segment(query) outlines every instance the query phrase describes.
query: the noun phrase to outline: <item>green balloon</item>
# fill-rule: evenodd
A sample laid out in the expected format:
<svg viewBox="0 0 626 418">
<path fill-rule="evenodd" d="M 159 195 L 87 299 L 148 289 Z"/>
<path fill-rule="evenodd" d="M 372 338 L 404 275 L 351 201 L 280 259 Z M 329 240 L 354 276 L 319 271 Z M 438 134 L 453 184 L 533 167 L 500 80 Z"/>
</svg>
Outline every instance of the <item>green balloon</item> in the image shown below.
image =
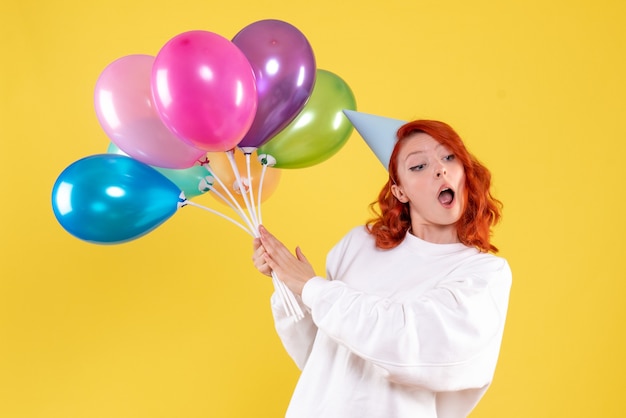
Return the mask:
<svg viewBox="0 0 626 418">
<path fill-rule="evenodd" d="M 305 168 L 323 162 L 339 151 L 347 141 L 354 127 L 343 113 L 343 109 L 356 110 L 356 100 L 349 86 L 340 77 L 328 71 L 319 69 L 316 72 L 316 80 L 311 96 L 301 111 L 294 120 L 269 141 L 258 149 L 257 153 L 261 159 L 264 153 L 269 161 L 275 161 L 275 168 Z"/>
<path fill-rule="evenodd" d="M 185 169 L 170 169 L 153 166 L 151 166 L 175 184 L 180 190 L 184 192 L 185 197 L 189 199 L 196 197 L 208 191 L 208 187 L 213 185 L 214 178 L 204 166 L 196 165 Z M 127 155 L 112 142 L 108 145 L 107 153 L 114 154 Z"/>
<path fill-rule="evenodd" d="M 209 186 L 213 185 L 214 179 L 204 166 L 196 165 L 185 169 L 170 169 L 157 167 L 153 167 L 175 184 L 184 192 L 186 198 L 189 199 L 203 194 L 209 190 Z"/>
</svg>

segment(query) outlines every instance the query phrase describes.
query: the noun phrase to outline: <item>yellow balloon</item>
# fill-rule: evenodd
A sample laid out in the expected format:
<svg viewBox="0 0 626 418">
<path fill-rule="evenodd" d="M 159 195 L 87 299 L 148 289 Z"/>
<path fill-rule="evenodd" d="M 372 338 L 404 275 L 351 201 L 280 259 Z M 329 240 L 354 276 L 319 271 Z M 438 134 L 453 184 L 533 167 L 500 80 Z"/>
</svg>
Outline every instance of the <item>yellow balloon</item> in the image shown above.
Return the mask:
<svg viewBox="0 0 626 418">
<path fill-rule="evenodd" d="M 278 168 L 267 167 L 263 178 L 262 189 L 260 189 L 263 166 L 258 160 L 256 152 L 249 154 L 250 168 L 250 172 L 248 175 L 247 160 L 246 155 L 239 148 L 232 151 L 234 159 L 243 186 L 242 188 L 233 169 L 230 161 L 226 152 L 208 152 L 207 156 L 212 174 L 219 179 L 235 198 L 242 208 L 246 209 L 245 203 L 242 193 L 242 189 L 249 193 L 249 188 L 252 187 L 254 199 L 254 205 L 258 205 L 258 199 L 259 191 L 261 191 L 261 200 L 262 202 L 271 196 L 276 189 L 280 179 L 281 172 Z M 228 199 L 228 195 L 216 180 L 213 185 L 214 189 Z M 212 196 L 219 201 L 226 204 L 216 193 L 210 192 L 208 194 Z M 250 195 L 248 194 L 248 200 L 250 200 Z"/>
</svg>

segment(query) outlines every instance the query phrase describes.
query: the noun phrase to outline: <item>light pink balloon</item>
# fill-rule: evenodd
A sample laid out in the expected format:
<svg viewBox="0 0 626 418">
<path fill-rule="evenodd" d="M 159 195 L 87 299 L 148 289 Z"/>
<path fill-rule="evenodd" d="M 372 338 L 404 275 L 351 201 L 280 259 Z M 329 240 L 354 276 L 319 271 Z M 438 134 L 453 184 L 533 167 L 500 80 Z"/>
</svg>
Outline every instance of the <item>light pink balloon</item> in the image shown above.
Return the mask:
<svg viewBox="0 0 626 418">
<path fill-rule="evenodd" d="M 150 81 L 154 57 L 147 55 L 130 55 L 118 59 L 107 66 L 97 81 L 95 91 L 95 107 L 98 120 L 111 141 L 128 155 L 146 164 L 166 168 L 189 168 L 201 157 L 207 152 L 183 141 L 174 135 L 161 120 L 154 106 Z"/>
<path fill-rule="evenodd" d="M 257 107 L 257 93 L 254 73 L 250 64 L 243 52 L 228 39 L 211 32 L 197 30 L 179 34 L 165 44 L 155 58 L 151 80 L 154 99 L 158 113 L 166 126 L 180 138 L 194 146 L 211 152 L 226 151 L 234 148 L 248 131 L 253 121 Z"/>
</svg>

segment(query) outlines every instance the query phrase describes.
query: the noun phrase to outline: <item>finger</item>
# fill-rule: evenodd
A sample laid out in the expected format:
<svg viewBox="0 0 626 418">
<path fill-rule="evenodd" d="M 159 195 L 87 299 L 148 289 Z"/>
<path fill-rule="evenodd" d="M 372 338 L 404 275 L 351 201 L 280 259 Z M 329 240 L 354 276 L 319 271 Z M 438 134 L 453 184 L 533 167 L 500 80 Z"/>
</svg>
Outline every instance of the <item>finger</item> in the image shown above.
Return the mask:
<svg viewBox="0 0 626 418">
<path fill-rule="evenodd" d="M 261 258 L 266 251 L 264 247 L 262 246 L 258 246 L 253 252 L 253 256 L 252 254 L 253 259 Z"/>
<path fill-rule="evenodd" d="M 277 271 L 279 268 L 278 264 L 275 262 L 267 252 L 266 251 L 263 255 L 263 263 L 268 266 L 269 269 L 273 271 Z"/>
<path fill-rule="evenodd" d="M 268 238 L 274 236 L 262 225 L 260 225 L 258 229 L 260 238 Z"/>
<path fill-rule="evenodd" d="M 272 235 L 268 233 L 261 233 L 261 242 L 267 253 L 269 253 L 273 258 L 280 259 L 285 259 L 285 257 L 289 257 L 291 254 L 284 244 Z"/>
<path fill-rule="evenodd" d="M 259 228 L 260 235 L 260 239 L 263 246 L 267 245 L 272 247 L 273 248 L 277 248 L 284 247 L 284 246 L 280 240 L 279 240 L 265 228 L 261 226 Z"/>
<path fill-rule="evenodd" d="M 251 258 L 255 267 L 257 267 L 262 263 L 264 263 L 264 252 L 263 247 L 261 247 L 258 249 L 253 253 Z"/>
<path fill-rule="evenodd" d="M 271 272 L 272 272 L 271 268 L 265 263 L 258 269 L 261 273 L 267 276 L 271 276 Z"/>
<path fill-rule="evenodd" d="M 252 259 L 254 267 L 260 270 L 267 264 L 262 254 L 258 256 L 254 255 Z"/>
<path fill-rule="evenodd" d="M 254 255 L 252 259 L 254 267 L 261 273 L 265 275 L 270 276 L 271 274 L 271 269 L 265 259 L 265 253 L 262 253 L 257 256 L 256 254 Z"/>
<path fill-rule="evenodd" d="M 266 229 L 262 227 L 259 227 L 260 237 L 259 237 L 261 241 L 262 244 L 266 244 L 280 242 Z"/>
<path fill-rule="evenodd" d="M 298 259 L 298 260 L 309 263 L 307 258 L 306 257 L 303 253 L 300 247 L 296 247 L 296 255 Z"/>
</svg>

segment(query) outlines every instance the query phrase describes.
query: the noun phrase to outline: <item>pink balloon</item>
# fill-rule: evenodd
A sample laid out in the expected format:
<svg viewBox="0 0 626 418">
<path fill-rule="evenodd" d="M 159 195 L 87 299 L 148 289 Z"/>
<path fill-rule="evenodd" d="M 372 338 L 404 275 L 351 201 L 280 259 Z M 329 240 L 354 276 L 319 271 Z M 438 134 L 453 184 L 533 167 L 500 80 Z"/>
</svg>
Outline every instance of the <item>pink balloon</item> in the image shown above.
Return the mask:
<svg viewBox="0 0 626 418">
<path fill-rule="evenodd" d="M 213 152 L 233 150 L 250 128 L 257 110 L 257 96 L 254 72 L 245 55 L 231 41 L 217 34 L 199 30 L 179 34 L 166 43 L 158 53 L 153 66 L 151 84 L 157 110 L 166 126 L 180 138 L 198 148 Z"/>
<path fill-rule="evenodd" d="M 166 168 L 189 168 L 207 152 L 197 148 L 179 139 L 164 125 L 156 111 L 153 101 L 150 81 L 154 57 L 147 55 L 130 55 L 121 58 L 108 65 L 98 78 L 95 90 L 95 106 L 97 117 L 102 127 L 112 142 L 128 155 L 146 164 Z"/>
</svg>

